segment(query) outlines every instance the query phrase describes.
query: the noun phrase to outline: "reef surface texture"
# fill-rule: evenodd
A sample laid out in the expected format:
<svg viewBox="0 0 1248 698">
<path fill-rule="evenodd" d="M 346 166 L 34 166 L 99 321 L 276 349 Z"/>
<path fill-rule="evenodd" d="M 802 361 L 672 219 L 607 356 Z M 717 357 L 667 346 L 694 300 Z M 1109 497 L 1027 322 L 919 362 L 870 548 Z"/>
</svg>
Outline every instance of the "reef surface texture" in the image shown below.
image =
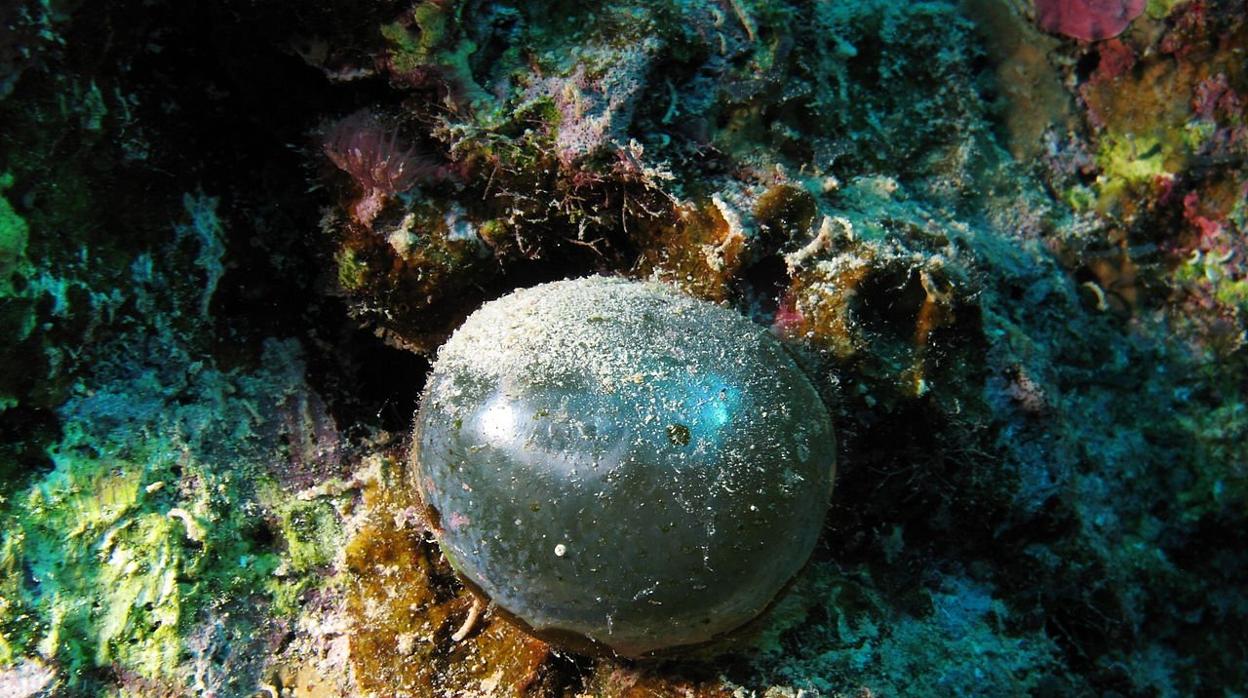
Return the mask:
<svg viewBox="0 0 1248 698">
<path fill-rule="evenodd" d="M 451 0 L 118 0 L 13 0 L 0 8 L 0 654 L 0 696 L 655 696 L 1242 695 L 1248 678 L 1248 149 L 1248 9 L 1242 0 L 617 0 L 602 3 Z M 475 599 L 440 552 L 408 464 L 413 416 L 435 352 L 475 308 L 518 289 L 595 274 L 661 283 L 747 317 L 783 345 L 832 413 L 837 481 L 811 560 L 760 618 L 707 646 L 662 660 L 636 661 L 549 645 Z"/>
</svg>

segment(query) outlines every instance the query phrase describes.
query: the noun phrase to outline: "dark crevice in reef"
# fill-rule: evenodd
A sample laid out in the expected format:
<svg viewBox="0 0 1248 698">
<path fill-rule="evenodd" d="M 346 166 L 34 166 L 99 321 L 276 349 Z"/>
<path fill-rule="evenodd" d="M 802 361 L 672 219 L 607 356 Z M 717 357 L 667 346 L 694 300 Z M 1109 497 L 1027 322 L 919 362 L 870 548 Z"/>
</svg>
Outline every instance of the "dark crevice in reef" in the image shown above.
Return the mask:
<svg viewBox="0 0 1248 698">
<path fill-rule="evenodd" d="M 52 463 L 45 450 L 46 444 L 54 443 L 61 435 L 60 424 L 54 413 L 47 409 L 22 405 L 8 409 L 0 420 L 0 497 L 4 497 L 12 489 L 29 477 L 51 469 Z"/>
<path fill-rule="evenodd" d="M 362 424 L 374 426 L 393 433 L 403 433 L 409 429 L 429 366 L 428 359 L 415 353 L 391 347 L 369 333 L 341 324 L 335 329 L 328 323 L 328 329 L 314 333 L 315 341 L 309 342 L 311 358 L 309 375 L 320 392 L 331 398 L 328 405 L 338 424 Z M 343 314 L 338 317 L 345 317 L 345 309 L 335 305 L 332 309 Z"/>
<path fill-rule="evenodd" d="M 325 114 L 344 113 L 392 95 L 380 79 L 357 81 L 345 90 L 301 59 L 291 38 L 355 26 L 361 31 L 375 31 L 377 18 L 390 10 L 385 3 L 336 3 L 332 9 L 272 3 L 125 3 L 85 4 L 74 17 L 63 70 L 95 76 L 101 87 L 135 95 L 133 122 L 156 131 L 135 133 L 152 147 L 142 158 L 128 159 L 124 151 L 100 160 L 114 169 L 96 174 L 116 190 L 111 211 L 93 212 L 110 234 L 140 247 L 156 247 L 164 240 L 135 241 L 133 231 L 164 231 L 186 216 L 182 210 L 152 209 L 151 202 L 178 202 L 189 185 L 220 201 L 217 211 L 226 234 L 227 264 L 210 308 L 215 319 L 213 351 L 223 367 L 255 363 L 264 337 L 300 338 L 310 366 L 309 376 L 340 424 L 367 423 L 394 431 L 407 428 L 427 363 L 423 359 L 382 345 L 366 331 L 353 329 L 343 306 L 321 292 L 326 279 L 314 271 L 328 266 L 315 245 L 321 209 L 330 201 L 323 190 L 308 190 L 308 151 L 319 151 L 318 129 Z M 105 32 L 106 42 L 91 36 Z"/>
</svg>

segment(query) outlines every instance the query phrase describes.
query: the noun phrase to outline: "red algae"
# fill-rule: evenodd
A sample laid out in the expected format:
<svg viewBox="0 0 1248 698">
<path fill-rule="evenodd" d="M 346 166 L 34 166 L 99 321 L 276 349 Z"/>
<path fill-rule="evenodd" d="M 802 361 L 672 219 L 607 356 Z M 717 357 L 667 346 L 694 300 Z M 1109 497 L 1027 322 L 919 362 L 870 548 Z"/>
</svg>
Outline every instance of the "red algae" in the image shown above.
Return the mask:
<svg viewBox="0 0 1248 698">
<path fill-rule="evenodd" d="M 421 180 L 435 177 L 439 173 L 436 165 L 417 154 L 413 147 L 404 147 L 400 142 L 397 132 L 382 125 L 375 116 L 367 111 L 360 111 L 346 117 L 334 124 L 325 136 L 323 150 L 326 155 L 338 168 L 351 175 L 363 194 L 350 208 L 353 219 L 369 228 L 389 197 L 410 189 Z"/>
</svg>

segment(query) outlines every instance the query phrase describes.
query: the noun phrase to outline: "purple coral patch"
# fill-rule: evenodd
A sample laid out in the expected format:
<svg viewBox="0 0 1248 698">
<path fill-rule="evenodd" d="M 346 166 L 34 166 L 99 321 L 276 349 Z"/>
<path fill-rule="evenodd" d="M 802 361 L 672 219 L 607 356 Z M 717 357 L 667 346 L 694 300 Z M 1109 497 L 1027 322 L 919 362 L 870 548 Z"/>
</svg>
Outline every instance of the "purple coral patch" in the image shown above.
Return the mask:
<svg viewBox="0 0 1248 698">
<path fill-rule="evenodd" d="M 1046 31 L 1085 41 L 1096 41 L 1114 37 L 1122 33 L 1145 9 L 1146 0 L 1035 0 L 1036 24 Z"/>
</svg>

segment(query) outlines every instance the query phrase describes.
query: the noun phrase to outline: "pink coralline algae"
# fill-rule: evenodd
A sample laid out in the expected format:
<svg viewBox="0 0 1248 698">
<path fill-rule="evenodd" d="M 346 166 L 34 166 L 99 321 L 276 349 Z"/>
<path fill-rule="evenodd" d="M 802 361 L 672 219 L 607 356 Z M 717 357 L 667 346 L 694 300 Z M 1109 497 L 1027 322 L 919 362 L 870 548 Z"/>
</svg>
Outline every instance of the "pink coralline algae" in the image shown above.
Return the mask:
<svg viewBox="0 0 1248 698">
<path fill-rule="evenodd" d="M 772 322 L 772 331 L 780 337 L 792 338 L 800 329 L 805 320 L 804 316 L 797 306 L 795 296 L 789 291 L 780 299 L 780 303 Z"/>
<path fill-rule="evenodd" d="M 1226 74 L 1219 73 L 1202 81 L 1197 87 L 1192 100 L 1192 108 L 1198 118 L 1207 121 L 1216 121 L 1220 119 L 1232 122 L 1243 115 L 1245 101 L 1242 96 L 1232 88 Z"/>
<path fill-rule="evenodd" d="M 361 225 L 369 227 L 390 197 L 409 189 L 422 179 L 433 179 L 441 174 L 440 168 L 430 161 L 416 154 L 415 149 L 400 144 L 397 132 L 382 125 L 372 113 L 360 111 L 342 119 L 329 128 L 323 142 L 323 149 L 327 157 L 340 169 L 350 174 L 362 191 L 362 196 L 350 206 L 352 218 Z"/>
<path fill-rule="evenodd" d="M 1146 0 L 1035 0 L 1036 24 L 1046 31 L 1085 41 L 1096 41 L 1114 37 L 1122 33 L 1145 9 Z"/>
<path fill-rule="evenodd" d="M 555 153 L 562 164 L 570 166 L 608 148 L 611 144 L 621 145 L 629 141 L 626 135 L 652 63 L 652 56 L 659 46 L 651 41 L 619 49 L 600 48 L 598 57 L 603 67 L 600 74 L 591 75 L 584 65 L 579 65 L 570 75 L 542 77 L 534 81 L 525 94 L 528 100 L 549 99 L 554 103 L 560 114 L 555 135 Z"/>
<path fill-rule="evenodd" d="M 1200 198 L 1198 192 L 1192 191 L 1186 195 L 1183 202 L 1184 208 L 1184 219 L 1200 234 L 1195 248 L 1207 252 L 1216 250 L 1219 244 L 1224 241 L 1223 226 L 1217 221 L 1203 214 L 1200 204 Z"/>
</svg>

